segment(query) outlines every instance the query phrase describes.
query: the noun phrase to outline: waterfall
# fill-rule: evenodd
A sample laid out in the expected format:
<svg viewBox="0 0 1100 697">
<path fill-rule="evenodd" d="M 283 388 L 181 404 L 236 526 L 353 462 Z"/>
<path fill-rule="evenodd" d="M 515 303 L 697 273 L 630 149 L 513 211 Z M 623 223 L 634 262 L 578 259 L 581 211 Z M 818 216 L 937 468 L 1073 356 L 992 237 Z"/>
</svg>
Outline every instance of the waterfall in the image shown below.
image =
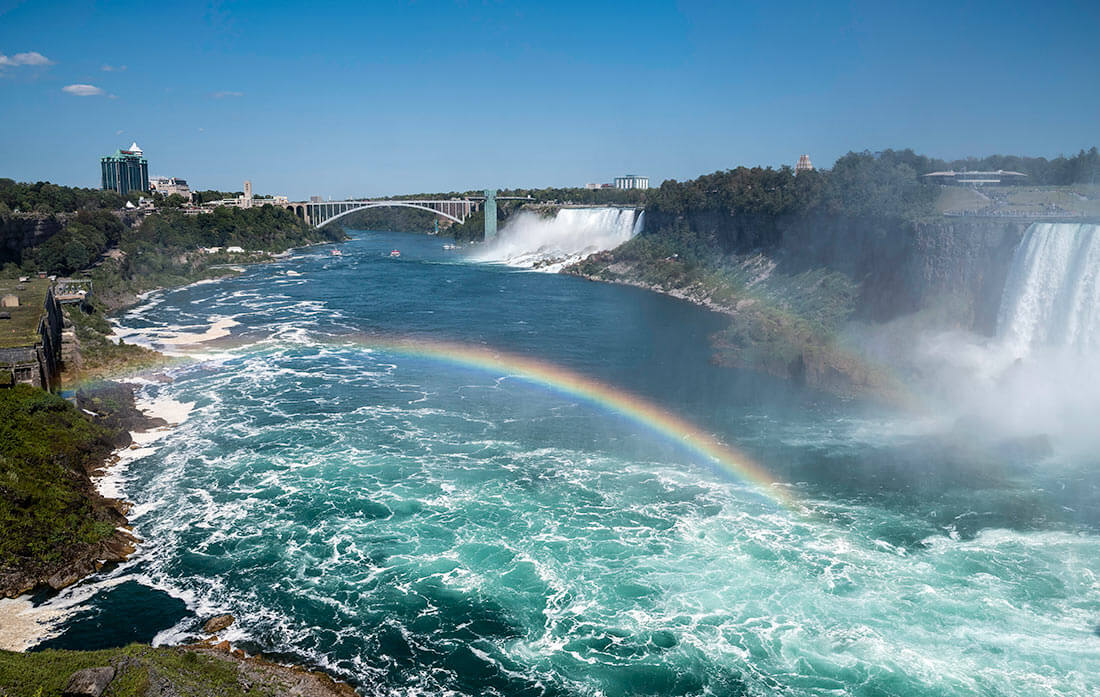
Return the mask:
<svg viewBox="0 0 1100 697">
<path fill-rule="evenodd" d="M 483 246 L 470 257 L 477 261 L 505 263 L 514 266 L 554 272 L 595 252 L 612 249 L 630 239 L 641 231 L 644 215 L 631 208 L 604 207 L 600 208 L 561 208 L 551 217 L 544 217 L 536 212 L 524 210 L 509 219 L 496 239 Z"/>
<path fill-rule="evenodd" d="M 1044 223 L 1031 225 L 1016 251 L 1003 295 L 998 318 L 998 337 L 1019 357 L 1041 347 L 1067 349 L 1082 353 L 1100 351 L 1100 226 L 1093 224 Z"/>
</svg>

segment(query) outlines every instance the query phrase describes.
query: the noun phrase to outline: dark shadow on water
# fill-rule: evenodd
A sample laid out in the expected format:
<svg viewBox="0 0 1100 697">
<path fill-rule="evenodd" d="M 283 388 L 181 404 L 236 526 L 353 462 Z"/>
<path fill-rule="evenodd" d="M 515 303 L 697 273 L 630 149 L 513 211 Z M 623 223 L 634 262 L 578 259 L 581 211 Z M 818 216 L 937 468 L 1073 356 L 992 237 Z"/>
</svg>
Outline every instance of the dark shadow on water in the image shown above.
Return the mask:
<svg viewBox="0 0 1100 697">
<path fill-rule="evenodd" d="M 170 628 L 190 614 L 182 600 L 133 581 L 128 581 L 111 588 L 101 590 L 90 603 L 90 607 L 68 621 L 64 633 L 34 647 L 34 651 L 49 649 L 93 650 L 122 647 L 134 642 L 149 643 L 160 631 Z"/>
</svg>

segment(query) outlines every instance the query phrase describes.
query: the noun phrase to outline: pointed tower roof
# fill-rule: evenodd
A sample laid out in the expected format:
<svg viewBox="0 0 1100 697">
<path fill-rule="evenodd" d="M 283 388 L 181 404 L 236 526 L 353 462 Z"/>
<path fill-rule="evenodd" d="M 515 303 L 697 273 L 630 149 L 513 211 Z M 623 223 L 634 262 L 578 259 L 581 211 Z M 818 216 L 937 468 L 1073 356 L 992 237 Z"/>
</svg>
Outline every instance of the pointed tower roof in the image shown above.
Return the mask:
<svg viewBox="0 0 1100 697">
<path fill-rule="evenodd" d="M 129 149 L 129 151 L 138 154 L 143 154 L 143 152 L 136 142 L 134 142 L 132 144 Z"/>
</svg>

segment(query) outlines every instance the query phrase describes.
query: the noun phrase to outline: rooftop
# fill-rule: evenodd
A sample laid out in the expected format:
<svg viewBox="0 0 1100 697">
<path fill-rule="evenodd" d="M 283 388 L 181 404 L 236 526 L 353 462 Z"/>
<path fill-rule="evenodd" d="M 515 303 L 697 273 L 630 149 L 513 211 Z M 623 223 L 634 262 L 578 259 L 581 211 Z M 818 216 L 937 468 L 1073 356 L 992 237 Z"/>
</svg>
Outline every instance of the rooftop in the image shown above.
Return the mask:
<svg viewBox="0 0 1100 697">
<path fill-rule="evenodd" d="M 51 283 L 49 279 L 32 278 L 23 283 L 8 279 L 0 280 L 0 297 L 12 294 L 18 296 L 20 306 L 0 308 L 11 315 L 11 319 L 0 319 L 0 348 L 10 348 L 34 345 L 39 339 L 37 332 L 40 320 L 45 311 L 45 299 Z"/>
<path fill-rule="evenodd" d="M 1026 174 L 1014 171 L 999 170 L 993 171 L 959 171 L 949 170 L 947 171 L 941 171 L 933 172 L 923 175 L 926 177 L 943 177 L 966 176 L 982 176 L 986 177 L 997 176 L 1011 176 L 1026 177 Z"/>
</svg>

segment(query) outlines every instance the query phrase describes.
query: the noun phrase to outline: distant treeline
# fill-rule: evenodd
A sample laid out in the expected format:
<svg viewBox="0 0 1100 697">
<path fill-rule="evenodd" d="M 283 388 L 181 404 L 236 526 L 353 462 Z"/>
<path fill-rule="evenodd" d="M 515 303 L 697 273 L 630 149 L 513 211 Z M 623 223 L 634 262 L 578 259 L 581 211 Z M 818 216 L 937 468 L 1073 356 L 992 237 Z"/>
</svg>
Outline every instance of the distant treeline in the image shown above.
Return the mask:
<svg viewBox="0 0 1100 697">
<path fill-rule="evenodd" d="M 429 211 L 413 208 L 395 206 L 365 209 L 351 213 L 342 218 L 337 222 L 347 228 L 369 230 L 380 230 L 398 232 L 418 232 L 422 233 L 434 230 L 437 215 Z"/>
<path fill-rule="evenodd" d="M 502 189 L 497 192 L 498 197 L 530 197 L 532 202 L 548 202 L 605 205 L 622 204 L 627 205 L 644 203 L 645 190 L 629 190 L 610 188 L 602 189 L 566 188 L 514 189 Z M 444 200 L 453 198 L 484 197 L 484 190 L 470 190 L 465 192 L 422 193 L 388 197 L 395 200 L 422 199 L 435 199 Z"/>
<path fill-rule="evenodd" d="M 14 212 L 52 214 L 91 209 L 121 209 L 127 200 L 136 202 L 140 196 L 149 192 L 132 191 L 125 197 L 114 192 L 97 189 L 61 186 L 47 182 L 25 183 L 6 178 L 0 178 L 0 214 Z M 225 199 L 236 198 L 244 194 L 240 191 L 201 190 L 193 192 L 192 202 L 197 205 Z M 257 194 L 254 198 L 266 198 Z"/>
<path fill-rule="evenodd" d="M 910 162 L 912 151 L 886 151 L 877 155 L 866 153 L 850 153 L 840 158 L 830 170 L 816 170 L 796 175 L 790 167 L 779 168 L 741 167 L 706 175 L 684 182 L 669 180 L 646 193 L 647 211 L 674 216 L 712 212 L 727 216 L 750 216 L 772 218 L 788 215 L 828 214 L 834 216 L 909 218 L 932 213 L 937 188 L 920 180 Z"/>
<path fill-rule="evenodd" d="M 915 155 L 912 165 L 920 174 L 945 169 L 979 171 L 999 170 L 1016 171 L 1029 175 L 1025 184 L 1038 185 L 1047 185 L 1100 184 L 1100 153 L 1095 146 L 1087 150 L 1082 150 L 1076 155 L 1069 158 L 1062 156 L 1049 160 L 1042 157 L 1032 158 L 1016 156 L 996 155 L 983 158 L 969 158 L 947 162 Z"/>
<path fill-rule="evenodd" d="M 0 217 L 14 212 L 49 214 L 72 212 L 89 209 L 102 209 L 117 210 L 125 205 L 126 198 L 112 191 L 62 186 L 47 182 L 27 183 L 17 182 L 7 178 L 0 178 Z"/>
<path fill-rule="evenodd" d="M 262 206 L 249 209 L 221 207 L 208 214 L 187 215 L 177 210 L 165 210 L 147 217 L 138 225 L 130 227 L 111 211 L 82 209 L 55 235 L 40 245 L 24 250 L 18 262 L 4 265 L 6 275 L 35 271 L 67 275 L 93 265 L 109 248 L 116 247 L 124 254 L 120 272 L 138 271 L 129 267 L 140 264 L 148 270 L 170 266 L 172 258 L 201 247 L 239 246 L 249 251 L 278 251 L 313 241 L 342 238 L 339 230 L 313 230 L 287 210 L 272 206 Z"/>
</svg>

